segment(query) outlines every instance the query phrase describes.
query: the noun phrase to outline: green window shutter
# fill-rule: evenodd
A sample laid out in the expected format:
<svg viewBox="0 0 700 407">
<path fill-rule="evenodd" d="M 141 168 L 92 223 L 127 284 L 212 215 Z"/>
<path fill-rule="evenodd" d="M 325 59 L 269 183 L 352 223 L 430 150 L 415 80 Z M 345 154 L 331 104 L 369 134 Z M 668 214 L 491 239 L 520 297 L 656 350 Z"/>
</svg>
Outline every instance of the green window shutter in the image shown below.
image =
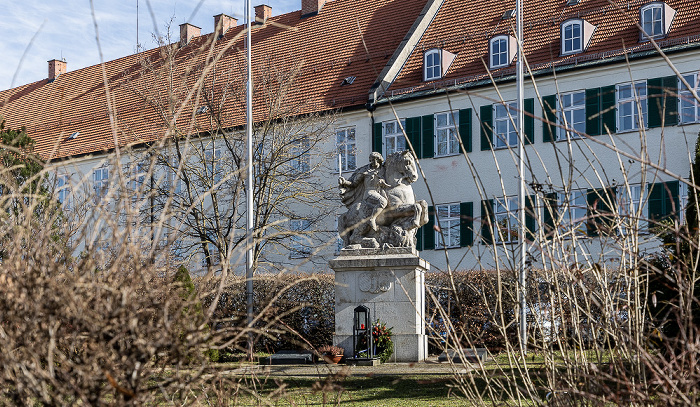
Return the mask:
<svg viewBox="0 0 700 407">
<path fill-rule="evenodd" d="M 662 84 L 665 91 L 665 125 L 670 126 L 677 125 L 679 120 L 678 113 L 678 78 L 674 75 L 662 78 Z"/>
<path fill-rule="evenodd" d="M 534 98 L 529 98 L 524 100 L 524 129 L 525 137 L 524 144 L 532 144 L 534 140 Z"/>
<path fill-rule="evenodd" d="M 422 146 L 420 134 L 421 132 L 421 118 L 419 117 L 406 118 L 406 124 L 405 128 L 406 134 L 412 145 L 415 152 L 417 158 L 422 158 Z"/>
<path fill-rule="evenodd" d="M 587 234 L 590 236 L 597 236 L 602 234 L 609 235 L 614 224 L 616 208 L 616 188 L 601 188 L 599 189 L 589 189 L 587 192 Z"/>
<path fill-rule="evenodd" d="M 420 251 L 424 250 L 423 243 L 423 234 L 425 229 L 426 228 L 422 227 L 416 230 L 416 248 L 419 252 Z"/>
<path fill-rule="evenodd" d="M 536 195 L 531 195 L 526 197 L 525 208 L 526 212 L 525 216 L 526 240 L 531 242 L 535 240 L 535 235 L 537 223 L 537 204 L 536 206 L 537 199 Z"/>
<path fill-rule="evenodd" d="M 652 184 L 648 185 L 648 217 L 652 226 L 663 220 L 672 219 L 678 219 L 679 209 L 679 181 L 671 181 Z"/>
<path fill-rule="evenodd" d="M 422 125 L 422 158 L 430 158 L 434 157 L 434 115 L 426 115 L 421 117 Z"/>
<path fill-rule="evenodd" d="M 602 120 L 601 111 L 601 103 L 600 88 L 595 88 L 593 89 L 586 89 L 585 94 L 586 92 L 586 133 L 591 136 L 596 136 L 601 134 L 601 124 Z"/>
<path fill-rule="evenodd" d="M 676 76 L 671 76 L 662 78 L 655 78 L 647 80 L 648 110 L 648 124 L 649 128 L 655 128 L 665 126 L 676 125 L 678 119 L 677 108 L 678 102 L 677 95 L 677 80 Z"/>
<path fill-rule="evenodd" d="M 556 140 L 557 129 L 556 125 L 557 121 L 557 99 L 556 95 L 550 95 L 542 98 L 543 110 L 543 115 L 544 119 L 551 123 L 543 123 L 543 142 L 551 142 Z"/>
<path fill-rule="evenodd" d="M 494 221 L 493 206 L 493 200 L 483 200 L 481 203 L 481 239 L 484 244 L 493 244 L 493 225 Z"/>
<path fill-rule="evenodd" d="M 492 105 L 485 105 L 480 107 L 481 137 L 481 151 L 486 151 L 492 149 L 493 129 L 493 109 Z"/>
<path fill-rule="evenodd" d="M 557 193 L 549 193 L 544 195 L 543 204 L 542 202 L 543 210 L 543 220 L 544 232 L 547 239 L 551 238 L 553 236 L 556 226 L 558 208 L 557 201 Z"/>
<path fill-rule="evenodd" d="M 372 151 L 375 152 L 383 153 L 383 147 L 382 149 L 383 140 L 382 129 L 383 131 L 383 126 L 381 122 L 375 122 L 374 125 L 373 130 L 372 147 Z"/>
<path fill-rule="evenodd" d="M 472 246 L 474 238 L 473 233 L 473 202 L 461 202 L 460 205 L 460 247 Z"/>
<path fill-rule="evenodd" d="M 459 135 L 461 139 L 462 144 L 466 150 L 467 153 L 472 152 L 472 108 L 459 110 Z"/>
<path fill-rule="evenodd" d="M 428 206 L 428 223 L 421 228 L 423 231 L 423 250 L 435 250 L 435 233 L 434 229 L 435 221 L 435 211 L 433 206 Z"/>
<path fill-rule="evenodd" d="M 601 134 L 614 133 L 617 131 L 616 122 L 616 87 L 613 85 L 601 88 L 601 109 L 602 121 Z"/>
</svg>

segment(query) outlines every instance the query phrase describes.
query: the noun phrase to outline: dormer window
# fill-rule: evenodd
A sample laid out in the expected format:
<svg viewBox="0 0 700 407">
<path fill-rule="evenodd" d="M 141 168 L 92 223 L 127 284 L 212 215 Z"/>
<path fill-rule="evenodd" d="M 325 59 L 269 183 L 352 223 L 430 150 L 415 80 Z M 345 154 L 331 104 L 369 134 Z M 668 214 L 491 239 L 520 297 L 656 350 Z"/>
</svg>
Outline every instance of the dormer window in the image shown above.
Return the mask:
<svg viewBox="0 0 700 407">
<path fill-rule="evenodd" d="M 585 51 L 589 44 L 596 27 L 584 20 L 580 19 L 570 19 L 561 24 L 561 55 L 568 55 L 578 53 Z"/>
<path fill-rule="evenodd" d="M 664 2 L 653 2 L 645 5 L 640 9 L 640 24 L 643 30 L 641 34 L 641 41 L 645 41 L 651 38 L 660 38 L 666 36 L 670 30 L 676 11 Z"/>
<path fill-rule="evenodd" d="M 441 49 L 432 49 L 424 54 L 425 61 L 424 64 L 424 80 L 428 81 L 442 78 L 441 59 Z"/>
<path fill-rule="evenodd" d="M 429 81 L 441 79 L 445 74 L 454 60 L 456 55 L 445 50 L 434 48 L 425 52 L 424 57 L 424 81 Z"/>
<path fill-rule="evenodd" d="M 506 35 L 499 35 L 491 39 L 489 43 L 489 48 L 490 56 L 489 60 L 490 64 L 490 69 L 495 69 L 507 66 L 511 64 L 515 57 L 517 48 L 517 44 L 514 37 Z"/>
</svg>

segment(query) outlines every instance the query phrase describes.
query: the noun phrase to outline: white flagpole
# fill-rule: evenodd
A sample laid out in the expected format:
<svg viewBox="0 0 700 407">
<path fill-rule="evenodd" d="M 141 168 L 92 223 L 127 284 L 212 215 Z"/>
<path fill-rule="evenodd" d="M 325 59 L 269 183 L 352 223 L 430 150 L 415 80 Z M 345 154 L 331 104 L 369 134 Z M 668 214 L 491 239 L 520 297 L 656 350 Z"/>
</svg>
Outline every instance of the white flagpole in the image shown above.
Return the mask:
<svg viewBox="0 0 700 407">
<path fill-rule="evenodd" d="M 245 23 L 247 28 L 246 39 L 247 80 L 246 85 L 246 147 L 247 151 L 246 168 L 246 273 L 247 322 L 248 328 L 248 347 L 249 359 L 252 360 L 253 348 L 253 334 L 252 330 L 253 318 L 253 248 L 253 231 L 254 227 L 253 206 L 253 180 L 252 127 L 253 120 L 252 115 L 252 94 L 253 90 L 252 81 L 252 65 L 251 50 L 252 46 L 251 35 L 252 28 L 251 21 L 251 9 L 250 0 L 246 0 L 245 5 Z"/>
<path fill-rule="evenodd" d="M 525 170 L 524 155 L 524 101 L 523 66 L 524 52 L 523 48 L 522 5 L 523 0 L 516 0 L 516 25 L 518 49 L 517 52 L 516 80 L 517 92 L 517 99 L 518 149 L 519 163 L 518 167 L 519 177 L 518 211 L 519 219 L 519 229 L 518 234 L 520 244 L 519 263 L 520 315 L 520 345 L 523 353 L 527 354 L 527 342 L 526 279 L 526 258 L 527 252 L 525 226 L 525 198 L 526 188 L 524 174 Z"/>
</svg>

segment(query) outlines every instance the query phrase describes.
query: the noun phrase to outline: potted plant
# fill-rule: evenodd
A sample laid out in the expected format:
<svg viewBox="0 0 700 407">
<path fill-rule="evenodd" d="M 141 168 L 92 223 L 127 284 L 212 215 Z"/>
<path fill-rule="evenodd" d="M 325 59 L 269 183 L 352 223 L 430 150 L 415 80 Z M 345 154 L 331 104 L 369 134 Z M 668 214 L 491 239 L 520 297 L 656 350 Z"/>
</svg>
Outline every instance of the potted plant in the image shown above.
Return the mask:
<svg viewBox="0 0 700 407">
<path fill-rule="evenodd" d="M 323 345 L 318 348 L 318 351 L 323 358 L 326 363 L 330 363 L 335 364 L 339 363 L 342 358 L 344 354 L 344 349 L 340 347 L 331 345 Z"/>
</svg>

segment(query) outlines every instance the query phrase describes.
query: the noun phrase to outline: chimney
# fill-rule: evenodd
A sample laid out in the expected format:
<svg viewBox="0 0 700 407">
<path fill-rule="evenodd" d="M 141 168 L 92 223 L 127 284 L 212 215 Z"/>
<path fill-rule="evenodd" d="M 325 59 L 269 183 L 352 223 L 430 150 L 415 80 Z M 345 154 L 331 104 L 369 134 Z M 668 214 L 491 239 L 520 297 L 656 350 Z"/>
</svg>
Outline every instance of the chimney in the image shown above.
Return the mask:
<svg viewBox="0 0 700 407">
<path fill-rule="evenodd" d="M 264 5 L 259 5 L 254 7 L 255 13 L 255 22 L 258 23 L 265 23 L 269 17 L 271 17 L 272 14 L 271 7 L 263 4 Z"/>
<path fill-rule="evenodd" d="M 55 59 L 48 61 L 48 77 L 49 81 L 53 81 L 60 75 L 67 72 L 67 63 L 65 59 L 61 60 Z"/>
<path fill-rule="evenodd" d="M 184 23 L 180 25 L 180 46 L 183 47 L 189 43 L 192 38 L 197 37 L 201 35 L 201 28 L 200 28 L 188 23 Z"/>
<path fill-rule="evenodd" d="M 215 32 L 221 35 L 225 34 L 229 29 L 237 25 L 237 19 L 233 17 L 229 16 L 225 14 L 220 14 L 215 16 L 214 15 Z"/>
<path fill-rule="evenodd" d="M 303 17 L 315 15 L 319 13 L 324 5 L 328 0 L 301 0 L 301 16 Z"/>
</svg>

